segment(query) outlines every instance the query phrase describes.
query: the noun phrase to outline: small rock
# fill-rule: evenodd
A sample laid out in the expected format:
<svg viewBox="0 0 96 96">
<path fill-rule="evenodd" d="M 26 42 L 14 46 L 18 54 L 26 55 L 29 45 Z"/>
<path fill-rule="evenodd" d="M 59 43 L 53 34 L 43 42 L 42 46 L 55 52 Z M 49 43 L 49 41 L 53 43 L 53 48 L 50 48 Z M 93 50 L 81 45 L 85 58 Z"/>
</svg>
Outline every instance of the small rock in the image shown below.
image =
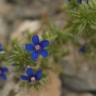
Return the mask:
<svg viewBox="0 0 96 96">
<path fill-rule="evenodd" d="M 35 33 L 39 31 L 41 27 L 41 25 L 42 25 L 40 21 L 34 20 L 36 21 L 29 21 L 27 20 L 22 22 L 16 25 L 18 26 L 15 26 L 14 31 L 11 36 L 11 40 L 16 39 L 21 42 L 24 42 L 26 37 L 27 32 L 32 33 L 34 33 L 35 31 Z"/>
<path fill-rule="evenodd" d="M 86 93 L 88 92 L 84 93 L 79 93 L 67 91 L 66 93 L 61 96 L 95 96 L 90 93 Z"/>
<path fill-rule="evenodd" d="M 87 91 L 91 89 L 92 90 L 89 84 L 87 83 L 89 82 L 87 82 L 82 79 L 75 76 L 61 75 L 62 87 L 70 89 L 70 90 L 78 92 Z"/>
<path fill-rule="evenodd" d="M 0 92 L 2 90 L 6 82 L 2 80 L 0 80 Z"/>
<path fill-rule="evenodd" d="M 5 0 L 0 0 L 0 3 L 5 3 Z"/>
<path fill-rule="evenodd" d="M 52 72 L 49 72 L 48 83 L 47 81 L 46 85 L 42 86 L 38 91 L 34 89 L 29 89 L 31 90 L 26 89 L 16 95 L 17 96 L 34 96 L 32 95 L 37 96 L 60 96 L 61 94 L 61 89 L 60 91 L 61 83 L 57 75 Z"/>
<path fill-rule="evenodd" d="M 3 89 L 1 90 L 0 95 L 3 96 L 8 96 L 8 95 L 12 89 L 14 89 L 15 84 L 11 81 L 7 81 Z"/>
<path fill-rule="evenodd" d="M 78 96 L 94 96 L 90 93 L 83 93 Z"/>
<path fill-rule="evenodd" d="M 8 28 L 7 23 L 1 15 L 0 18 L 0 43 L 4 43 L 6 41 L 6 37 L 8 33 Z"/>
<path fill-rule="evenodd" d="M 70 88 L 71 90 L 78 91 L 95 91 L 96 89 L 96 73 L 95 75 L 96 71 L 96 66 L 95 62 L 92 62 L 92 60 L 85 59 L 78 51 L 79 50 L 72 46 L 69 47 L 70 51 L 70 54 L 62 60 L 62 62 L 60 63 L 62 67 L 64 70 L 64 74 L 62 76 L 63 80 L 62 78 L 62 81 L 65 87 L 66 84 L 66 87 Z"/>
</svg>

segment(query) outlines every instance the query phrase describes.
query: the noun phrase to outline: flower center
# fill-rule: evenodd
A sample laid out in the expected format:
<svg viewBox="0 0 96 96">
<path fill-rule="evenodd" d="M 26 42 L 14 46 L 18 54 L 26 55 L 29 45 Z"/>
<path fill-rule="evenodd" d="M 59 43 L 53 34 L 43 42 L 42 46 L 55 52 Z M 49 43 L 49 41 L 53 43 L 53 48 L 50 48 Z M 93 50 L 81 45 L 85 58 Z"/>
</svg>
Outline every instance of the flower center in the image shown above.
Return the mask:
<svg viewBox="0 0 96 96">
<path fill-rule="evenodd" d="M 37 79 L 35 77 L 31 77 L 31 81 L 33 82 Z"/>
<path fill-rule="evenodd" d="M 36 45 L 35 48 L 37 51 L 40 50 L 41 46 L 40 48 L 40 45 Z"/>
</svg>

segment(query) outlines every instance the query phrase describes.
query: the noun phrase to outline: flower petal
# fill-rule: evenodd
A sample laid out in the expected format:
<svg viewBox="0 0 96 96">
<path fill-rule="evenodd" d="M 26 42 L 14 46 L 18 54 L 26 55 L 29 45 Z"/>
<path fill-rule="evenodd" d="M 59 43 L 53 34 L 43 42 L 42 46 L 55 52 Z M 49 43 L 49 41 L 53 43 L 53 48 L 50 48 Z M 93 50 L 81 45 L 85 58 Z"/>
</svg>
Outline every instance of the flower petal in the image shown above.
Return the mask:
<svg viewBox="0 0 96 96">
<path fill-rule="evenodd" d="M 34 75 L 34 73 L 32 69 L 33 68 L 27 68 L 26 72 L 29 77 Z"/>
<path fill-rule="evenodd" d="M 28 80 L 28 77 L 24 75 L 23 75 L 19 78 L 22 80 Z"/>
<path fill-rule="evenodd" d="M 35 76 L 36 80 L 40 80 L 42 76 L 42 70 L 40 69 L 36 72 Z"/>
<path fill-rule="evenodd" d="M 2 73 L 4 73 L 8 72 L 8 68 L 6 67 L 2 67 L 1 69 Z"/>
<path fill-rule="evenodd" d="M 11 65 L 14 67 L 17 65 L 14 63 Z"/>
<path fill-rule="evenodd" d="M 1 74 L 0 77 L 2 80 L 7 80 L 7 78 L 5 74 Z"/>
<path fill-rule="evenodd" d="M 1 43 L 0 44 L 0 51 L 3 51 L 3 47 Z"/>
<path fill-rule="evenodd" d="M 85 53 L 86 51 L 86 50 L 85 46 L 83 46 L 79 49 L 80 53 Z"/>
<path fill-rule="evenodd" d="M 46 50 L 42 50 L 41 53 L 41 54 L 45 59 L 48 55 L 48 52 Z"/>
<path fill-rule="evenodd" d="M 39 39 L 38 35 L 34 35 L 32 38 L 33 45 L 34 44 L 38 44 L 39 43 Z"/>
<path fill-rule="evenodd" d="M 82 2 L 82 0 L 77 0 L 77 1 L 80 5 Z"/>
<path fill-rule="evenodd" d="M 26 44 L 25 46 L 25 50 L 30 51 L 34 50 L 33 49 L 33 45 L 31 44 Z"/>
<path fill-rule="evenodd" d="M 47 40 L 43 40 L 41 43 L 41 47 L 44 48 L 48 46 L 49 45 L 49 41 Z"/>
<path fill-rule="evenodd" d="M 33 51 L 32 54 L 32 59 L 35 60 L 38 58 L 39 53 L 37 51 Z"/>
</svg>

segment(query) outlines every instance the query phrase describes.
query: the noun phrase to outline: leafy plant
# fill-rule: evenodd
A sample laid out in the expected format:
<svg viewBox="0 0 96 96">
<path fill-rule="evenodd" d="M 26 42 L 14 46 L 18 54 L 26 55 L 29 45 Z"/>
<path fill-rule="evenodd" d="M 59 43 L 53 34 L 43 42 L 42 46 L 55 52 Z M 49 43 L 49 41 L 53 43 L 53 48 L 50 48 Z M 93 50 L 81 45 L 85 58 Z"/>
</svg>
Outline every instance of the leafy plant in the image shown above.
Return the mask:
<svg viewBox="0 0 96 96">
<path fill-rule="evenodd" d="M 70 9 L 72 10 L 68 9 L 67 12 L 69 16 L 69 19 L 67 24 L 64 29 L 64 32 L 68 33 L 72 35 L 74 37 L 72 41 L 76 44 L 76 43 L 80 45 L 81 44 L 82 46 L 81 42 L 84 41 L 85 46 L 87 46 L 88 50 L 88 55 L 91 56 L 91 53 L 94 53 L 94 57 L 96 52 L 95 50 L 96 48 L 96 0 L 91 0 L 87 3 L 83 3 L 77 6 L 79 7 L 75 8 L 77 10 Z"/>
</svg>

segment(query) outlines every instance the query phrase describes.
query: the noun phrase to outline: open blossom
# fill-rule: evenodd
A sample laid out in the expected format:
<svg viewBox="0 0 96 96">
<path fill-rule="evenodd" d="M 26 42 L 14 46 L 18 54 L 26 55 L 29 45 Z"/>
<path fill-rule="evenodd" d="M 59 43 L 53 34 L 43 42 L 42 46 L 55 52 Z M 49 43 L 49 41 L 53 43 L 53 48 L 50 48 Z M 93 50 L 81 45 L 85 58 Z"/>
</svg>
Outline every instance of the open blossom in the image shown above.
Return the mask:
<svg viewBox="0 0 96 96">
<path fill-rule="evenodd" d="M 44 58 L 48 56 L 48 53 L 46 49 L 45 48 L 49 45 L 49 41 L 47 40 L 40 41 L 38 36 L 36 35 L 35 34 L 32 38 L 32 44 L 27 44 L 25 45 L 25 49 L 30 52 L 32 52 L 32 58 L 33 60 L 37 60 L 39 55 L 42 55 Z"/>
<path fill-rule="evenodd" d="M 0 79 L 5 80 L 7 80 L 6 73 L 8 72 L 8 68 L 6 67 L 0 67 Z"/>
<path fill-rule="evenodd" d="M 85 53 L 86 51 L 86 47 L 84 45 L 80 47 L 79 50 L 80 53 Z"/>
<path fill-rule="evenodd" d="M 26 75 L 22 75 L 21 78 L 21 80 L 25 80 L 29 82 L 39 81 L 42 77 L 42 70 L 40 69 L 38 69 L 35 73 L 32 68 L 27 68 L 26 73 Z"/>
<path fill-rule="evenodd" d="M 3 47 L 1 43 L 0 44 L 0 51 L 3 51 Z"/>
</svg>

